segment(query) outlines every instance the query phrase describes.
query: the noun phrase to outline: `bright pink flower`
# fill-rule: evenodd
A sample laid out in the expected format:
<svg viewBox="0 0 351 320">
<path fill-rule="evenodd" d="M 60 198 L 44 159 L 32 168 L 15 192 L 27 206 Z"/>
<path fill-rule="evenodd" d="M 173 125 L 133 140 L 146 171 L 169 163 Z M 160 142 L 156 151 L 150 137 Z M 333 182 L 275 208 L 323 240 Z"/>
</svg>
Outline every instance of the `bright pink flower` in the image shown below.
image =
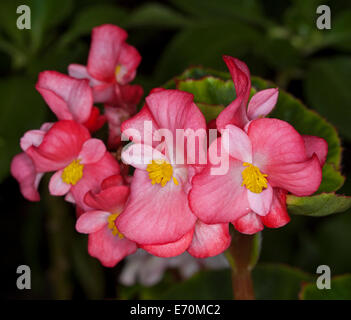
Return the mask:
<svg viewBox="0 0 351 320">
<path fill-rule="evenodd" d="M 240 128 L 244 128 L 249 121 L 263 117 L 270 113 L 276 104 L 278 97 L 278 89 L 274 88 L 267 89 L 260 91 L 253 95 L 248 105 L 248 102 L 250 94 L 251 86 L 250 71 L 245 63 L 235 58 L 228 56 L 222 56 L 229 70 L 235 85 L 236 99 L 221 112 L 217 118 L 216 122 L 218 130 L 224 129 L 226 125 L 231 124 L 238 126 Z"/>
<path fill-rule="evenodd" d="M 176 164 L 175 158 L 176 150 L 176 144 L 172 143 L 176 134 L 176 129 L 191 129 L 195 131 L 199 129 L 204 135 L 198 136 L 196 140 L 197 149 L 205 146 L 206 136 L 206 125 L 204 117 L 193 101 L 193 95 L 177 90 L 162 90 L 151 94 L 146 99 L 146 104 L 138 114 L 122 124 L 122 133 L 132 137 L 134 143 L 122 153 L 122 160 L 136 168 L 132 182 L 130 198 L 124 211 L 117 221 L 117 228 L 130 239 L 142 245 L 160 245 L 178 241 L 193 230 L 197 219 L 190 209 L 186 198 L 190 187 L 190 180 L 194 165 L 188 165 L 186 160 L 183 164 Z M 171 139 L 162 140 L 160 134 L 155 131 L 161 128 L 169 130 L 171 134 Z M 147 122 L 152 125 L 147 133 L 160 141 L 149 141 L 144 134 L 144 127 Z M 184 147 L 184 157 L 192 151 L 187 149 L 187 143 Z M 137 132 L 137 136 L 130 133 L 132 129 Z"/>
<path fill-rule="evenodd" d="M 109 185 L 101 187 L 101 192 L 95 193 L 91 191 L 86 194 L 85 199 L 86 204 L 95 210 L 84 212 L 78 219 L 76 224 L 76 228 L 78 232 L 89 234 L 88 243 L 88 251 L 90 255 L 99 259 L 104 266 L 109 267 L 113 267 L 126 256 L 134 253 L 137 249 L 136 243 L 129 240 L 122 235 L 118 230 L 115 224 L 115 220 L 122 211 L 129 195 L 129 187 L 121 185 Z"/>
<path fill-rule="evenodd" d="M 319 187 L 322 176 L 321 164 L 316 154 L 307 157 L 304 140 L 293 127 L 286 122 L 276 119 L 259 119 L 251 121 L 246 132 L 235 126 L 229 124 L 226 128 L 228 133 L 217 139 L 209 148 L 209 162 L 205 169 L 194 177 L 192 181 L 193 186 L 189 194 L 190 205 L 194 213 L 203 221 L 207 223 L 218 223 L 233 222 L 238 229 L 246 233 L 255 233 L 263 228 L 260 217 L 265 217 L 264 221 L 269 225 L 280 225 L 288 221 L 285 205 L 285 193 L 290 192 L 298 196 L 306 196 L 315 192 Z M 211 175 L 211 169 L 216 166 L 210 162 L 218 153 L 220 144 L 227 157 L 222 158 L 227 159 L 229 170 L 226 174 L 218 175 Z"/>
<path fill-rule="evenodd" d="M 90 190 L 95 191 L 99 189 L 102 180 L 112 175 L 119 173 L 119 167 L 117 161 L 106 150 L 105 146 L 101 140 L 91 138 L 88 130 L 83 126 L 72 120 L 61 120 L 56 123 L 46 132 L 38 130 L 28 131 L 21 140 L 21 146 L 32 160 L 38 173 L 57 171 L 52 177 L 49 184 L 49 190 L 52 195 L 64 195 L 70 192 L 78 206 L 84 209 L 87 208 L 83 200 L 85 194 Z"/>
<path fill-rule="evenodd" d="M 74 64 L 69 65 L 68 71 L 70 75 L 76 78 L 90 80 L 90 85 L 93 89 L 94 101 L 116 106 L 123 107 L 127 101 L 131 99 L 131 95 L 136 95 L 142 90 L 140 86 L 123 87 L 133 80 L 136 74 L 136 70 L 141 61 L 141 57 L 137 50 L 132 46 L 126 43 L 127 35 L 126 31 L 114 25 L 106 24 L 94 28 L 92 32 L 92 40 L 89 54 L 87 67 L 82 65 Z"/>
<path fill-rule="evenodd" d="M 99 109 L 93 106 L 93 99 L 92 90 L 89 86 L 88 80 L 76 79 L 55 71 L 45 71 L 40 73 L 36 87 L 50 108 L 55 114 L 59 120 L 73 120 L 84 125 L 91 131 L 95 131 L 102 127 L 106 119 L 104 116 L 100 115 Z"/>
</svg>

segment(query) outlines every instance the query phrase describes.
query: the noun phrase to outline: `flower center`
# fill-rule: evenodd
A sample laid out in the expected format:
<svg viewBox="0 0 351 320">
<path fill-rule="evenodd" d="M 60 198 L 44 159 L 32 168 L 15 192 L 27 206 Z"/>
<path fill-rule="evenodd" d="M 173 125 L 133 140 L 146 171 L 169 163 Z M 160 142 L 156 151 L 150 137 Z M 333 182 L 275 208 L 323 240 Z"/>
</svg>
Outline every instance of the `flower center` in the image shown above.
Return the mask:
<svg viewBox="0 0 351 320">
<path fill-rule="evenodd" d="M 121 68 L 121 66 L 122 65 L 118 64 L 115 69 L 115 75 L 117 79 L 119 72 L 120 74 Z"/>
<path fill-rule="evenodd" d="M 147 167 L 147 172 L 149 172 L 149 178 L 151 179 L 151 183 L 153 184 L 157 183 L 164 187 L 168 181 L 170 181 L 172 177 L 174 182 L 178 186 L 178 182 L 176 178 L 171 176 L 173 175 L 173 169 L 171 164 L 164 160 L 152 160 L 152 161 Z"/>
<path fill-rule="evenodd" d="M 79 163 L 82 160 L 74 160 L 67 166 L 66 166 L 62 173 L 61 177 L 63 181 L 64 182 L 68 184 L 75 185 L 83 176 L 83 171 L 84 165 Z"/>
<path fill-rule="evenodd" d="M 250 163 L 244 162 L 242 166 L 246 167 L 242 172 L 242 176 L 243 180 L 242 185 L 243 187 L 245 185 L 247 189 L 254 193 L 261 193 L 263 189 L 263 188 L 267 188 L 267 181 L 266 177 L 269 175 L 261 173 L 259 168 L 255 166 Z"/>
<path fill-rule="evenodd" d="M 114 213 L 116 214 L 111 214 L 108 218 L 108 228 L 112 230 L 112 233 L 115 237 L 117 234 L 120 239 L 121 239 L 125 238 L 124 237 L 122 233 L 120 233 L 115 224 L 115 221 L 119 215 L 119 213 Z"/>
</svg>

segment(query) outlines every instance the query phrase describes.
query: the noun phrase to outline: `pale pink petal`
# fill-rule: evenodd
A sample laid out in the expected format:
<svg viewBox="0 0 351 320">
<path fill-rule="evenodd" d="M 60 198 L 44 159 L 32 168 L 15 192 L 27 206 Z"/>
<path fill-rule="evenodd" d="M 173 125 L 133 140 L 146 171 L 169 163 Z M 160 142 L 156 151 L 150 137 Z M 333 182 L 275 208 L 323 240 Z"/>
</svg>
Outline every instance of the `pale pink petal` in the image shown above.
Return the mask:
<svg viewBox="0 0 351 320">
<path fill-rule="evenodd" d="M 127 145 L 123 150 L 121 155 L 122 161 L 126 164 L 131 165 L 136 168 L 143 170 L 146 170 L 147 166 L 154 160 L 163 160 L 168 161 L 167 157 L 163 154 L 157 150 L 148 145 L 144 144 L 140 144 L 134 143 L 136 144 Z"/>
<path fill-rule="evenodd" d="M 27 131 L 20 140 L 20 145 L 22 150 L 25 151 L 30 147 L 33 146 L 39 146 L 42 142 L 45 136 L 46 132 L 42 130 L 29 130 L 31 131 Z"/>
<path fill-rule="evenodd" d="M 84 164 L 94 163 L 100 160 L 104 155 L 106 151 L 106 147 L 102 141 L 98 139 L 93 138 L 86 141 L 83 145 L 80 153 L 78 156 L 79 159 L 81 159 L 81 163 Z"/>
<path fill-rule="evenodd" d="M 114 25 L 106 24 L 93 28 L 92 33 L 92 38 L 87 67 L 89 74 L 100 81 L 112 81 L 115 77 L 115 71 L 122 46 L 127 37 L 126 31 Z"/>
<path fill-rule="evenodd" d="M 228 153 L 235 159 L 245 162 L 252 163 L 252 146 L 249 138 L 247 134 L 241 129 L 233 125 L 227 125 L 224 132 L 222 132 L 222 137 L 221 142 L 222 140 L 223 149 Z"/>
<path fill-rule="evenodd" d="M 78 232 L 88 234 L 96 232 L 107 225 L 108 223 L 108 217 L 110 216 L 110 212 L 100 211 L 89 211 L 80 215 L 76 223 L 76 229 Z"/>
<path fill-rule="evenodd" d="M 247 195 L 249 204 L 252 211 L 256 213 L 261 216 L 265 216 L 270 211 L 271 207 L 273 194 L 273 190 L 271 186 L 268 184 L 267 188 L 265 189 L 260 193 L 256 193 L 252 192 L 249 190 L 247 190 Z"/>
<path fill-rule="evenodd" d="M 252 212 L 250 212 L 244 216 L 234 221 L 233 224 L 236 230 L 242 233 L 247 234 L 254 234 L 262 230 L 263 230 L 264 226 L 261 221 L 261 217 L 258 215 Z"/>
<path fill-rule="evenodd" d="M 252 120 L 263 117 L 267 116 L 273 109 L 275 107 L 278 97 L 279 92 L 277 88 L 270 88 L 268 89 L 262 90 L 256 93 L 251 99 L 248 106 L 247 113 L 249 119 Z"/>
<path fill-rule="evenodd" d="M 193 256 L 197 258 L 205 258 L 215 256 L 221 253 L 226 250 L 229 246 L 231 242 L 231 237 L 229 233 L 229 224 L 211 224 L 213 225 L 206 224 L 198 220 L 196 224 L 193 239 L 189 248 L 188 247 L 188 252 Z"/>
<path fill-rule="evenodd" d="M 182 187 L 181 182 L 177 185 L 171 180 L 163 187 L 158 184 L 152 185 L 147 172 L 142 170 L 136 169 L 132 180 L 130 197 L 124 210 L 117 220 L 117 227 L 128 238 L 140 244 L 146 245 L 153 244 L 164 244 L 177 241 L 193 228 L 195 224 L 196 218 L 190 209 L 187 200 L 187 196 Z"/>
<path fill-rule="evenodd" d="M 58 170 L 51 178 L 49 184 L 49 190 L 51 195 L 60 196 L 62 196 L 69 192 L 71 185 L 64 182 L 63 181 L 61 177 L 62 175 L 63 170 Z"/>
</svg>

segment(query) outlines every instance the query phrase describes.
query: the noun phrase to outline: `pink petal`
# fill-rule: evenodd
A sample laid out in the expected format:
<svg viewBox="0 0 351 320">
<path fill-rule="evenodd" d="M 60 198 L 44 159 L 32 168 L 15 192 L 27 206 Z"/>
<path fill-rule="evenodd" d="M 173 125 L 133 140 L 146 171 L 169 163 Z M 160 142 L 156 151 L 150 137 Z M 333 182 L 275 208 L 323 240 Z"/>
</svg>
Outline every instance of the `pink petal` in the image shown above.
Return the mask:
<svg viewBox="0 0 351 320">
<path fill-rule="evenodd" d="M 121 51 L 118 59 L 118 63 L 121 67 L 121 70 L 119 74 L 117 74 L 117 82 L 122 85 L 124 85 L 130 82 L 134 79 L 136 72 L 136 70 L 141 61 L 141 57 L 139 53 L 136 49 L 136 48 L 126 43 L 123 43 Z"/>
<path fill-rule="evenodd" d="M 40 201 L 40 196 L 37 189 L 40 179 L 42 175 L 37 173 L 34 165 L 30 157 L 29 157 L 24 153 L 20 153 L 15 156 L 12 160 L 11 165 L 11 173 L 14 178 L 18 181 L 22 195 L 29 201 Z"/>
<path fill-rule="evenodd" d="M 102 190 L 105 189 L 116 186 L 122 185 L 124 184 L 123 177 L 119 174 L 115 175 L 113 175 L 103 180 L 101 184 L 101 188 Z"/>
<path fill-rule="evenodd" d="M 121 142 L 121 126 L 122 122 L 130 117 L 130 115 L 128 112 L 121 108 L 113 107 L 105 105 L 104 112 L 108 122 L 109 132 L 108 140 L 108 144 L 111 149 L 117 149 Z"/>
<path fill-rule="evenodd" d="M 78 64 L 70 64 L 68 67 L 68 72 L 69 76 L 79 79 L 92 79 L 87 70 L 86 66 Z"/>
<path fill-rule="evenodd" d="M 252 163 L 252 146 L 249 138 L 247 134 L 241 129 L 233 125 L 228 125 L 225 127 L 226 131 L 222 133 L 222 140 L 223 149 L 232 157 L 243 162 L 247 162 Z"/>
<path fill-rule="evenodd" d="M 116 98 L 115 89 L 115 83 L 101 83 L 103 84 L 99 84 L 92 87 L 93 91 L 94 102 L 99 103 L 106 103 L 110 104 L 114 102 Z"/>
<path fill-rule="evenodd" d="M 80 123 L 87 121 L 90 115 L 93 104 L 93 98 L 91 89 L 87 80 L 77 79 L 68 76 L 55 71 L 45 71 L 40 73 L 36 88 L 42 95 L 46 102 L 54 113 L 55 113 L 59 120 L 71 120 L 73 119 Z"/>
<path fill-rule="evenodd" d="M 42 142 L 45 136 L 46 132 L 42 130 L 29 130 L 31 131 L 27 131 L 20 140 L 20 145 L 22 150 L 25 151 L 30 147 L 33 146 L 39 146 Z"/>
<path fill-rule="evenodd" d="M 322 169 L 318 158 L 315 153 L 313 157 L 308 160 L 301 162 L 297 163 L 283 164 L 279 166 L 271 166 L 267 167 L 268 180 L 272 187 L 279 187 L 288 191 L 295 195 L 300 196 L 307 196 L 312 194 L 317 191 L 322 179 Z"/>
<path fill-rule="evenodd" d="M 193 239 L 189 248 L 188 247 L 188 252 L 193 256 L 197 258 L 205 258 L 215 256 L 221 253 L 226 250 L 229 246 L 231 242 L 231 237 L 229 231 L 228 224 L 216 224 L 210 225 L 202 223 L 199 219 L 196 224 Z"/>
<path fill-rule="evenodd" d="M 94 163 L 100 160 L 104 155 L 106 151 L 106 148 L 104 144 L 101 140 L 93 138 L 86 141 L 83 145 L 80 153 L 78 157 L 80 160 L 81 158 L 81 163 L 84 164 Z"/>
<path fill-rule="evenodd" d="M 51 178 L 49 184 L 49 190 L 51 195 L 59 196 L 63 196 L 64 195 L 68 192 L 70 191 L 71 185 L 64 182 L 63 181 L 61 177 L 62 175 L 63 170 L 58 170 Z"/>
<path fill-rule="evenodd" d="M 277 88 L 271 88 L 269 89 L 262 90 L 253 95 L 253 96 L 250 101 L 248 106 L 247 113 L 249 119 L 252 120 L 267 116 L 273 109 L 275 107 L 278 97 L 279 92 Z"/>
<path fill-rule="evenodd" d="M 152 145 L 152 138 L 154 135 L 156 130 L 160 129 L 159 128 L 148 107 L 144 106 L 136 115 L 122 123 L 121 128 L 122 133 L 126 136 L 126 138 L 131 140 L 135 143 L 142 143 Z"/>
<path fill-rule="evenodd" d="M 328 152 L 328 145 L 326 141 L 322 138 L 314 136 L 304 135 L 302 135 L 305 145 L 307 157 L 310 158 L 315 153 L 317 156 L 321 164 L 321 166 L 323 166 L 326 160 Z"/>
<path fill-rule="evenodd" d="M 273 193 L 273 189 L 268 183 L 268 187 L 265 189 L 260 193 L 254 193 L 249 190 L 247 190 L 247 195 L 249 204 L 252 211 L 256 213 L 261 216 L 265 216 L 270 210 L 271 208 Z"/>
<path fill-rule="evenodd" d="M 87 129 L 81 125 L 73 121 L 67 120 L 62 120 L 55 123 L 46 134 L 42 142 L 38 147 L 32 146 L 25 151 L 33 160 L 38 171 L 41 172 L 55 171 L 63 168 L 68 165 L 71 161 L 77 158 L 84 142 L 90 138 L 90 135 Z"/>
<path fill-rule="evenodd" d="M 137 245 L 133 242 L 125 238 L 121 239 L 117 236 L 113 235 L 111 230 L 107 227 L 103 227 L 99 231 L 89 234 L 88 247 L 88 251 L 90 255 L 100 260 L 101 263 L 106 267 L 113 267 L 120 261 L 127 256 L 133 253 L 137 250 Z"/>
<path fill-rule="evenodd" d="M 235 87 L 236 95 L 236 99 L 221 112 L 217 118 L 216 123 L 219 130 L 223 129 L 226 125 L 231 124 L 236 125 L 242 129 L 248 120 L 246 113 L 246 107 L 250 93 L 251 85 L 250 77 L 250 73 L 248 68 L 245 63 L 235 58 L 228 56 L 222 56 L 231 74 Z"/>
<path fill-rule="evenodd" d="M 263 118 L 263 119 L 252 120 L 248 129 L 248 135 L 252 143 L 253 155 L 253 164 L 260 168 L 261 172 L 269 174 L 268 167 L 280 166 L 285 163 L 299 162 L 307 160 L 305 149 L 304 142 L 301 136 L 291 125 L 284 121 L 276 119 Z"/>
<path fill-rule="evenodd" d="M 232 221 L 249 212 L 250 210 L 245 187 L 241 186 L 242 182 L 242 177 L 241 173 L 244 168 L 241 161 L 229 158 L 228 166 L 229 170 L 227 173 L 218 175 L 211 174 L 211 169 L 215 167 L 209 162 L 203 171 L 194 176 L 192 183 L 193 186 L 189 194 L 189 200 L 190 206 L 193 211 L 198 217 L 202 221 L 209 224 L 224 223 Z M 209 153 L 209 157 L 214 151 L 214 143 L 210 145 Z M 219 143 L 220 144 L 220 139 L 218 139 Z"/>
<path fill-rule="evenodd" d="M 115 186 L 107 188 L 102 190 L 98 193 L 94 193 L 90 191 L 86 194 L 84 200 L 86 204 L 90 207 L 94 209 L 106 211 L 113 213 L 120 213 L 122 210 L 128 198 L 129 194 L 129 187 L 120 185 L 121 186 Z"/>
<path fill-rule="evenodd" d="M 110 153 L 106 152 L 102 159 L 96 163 L 84 165 L 83 175 L 82 179 L 78 181 L 75 185 L 71 187 L 71 192 L 78 206 L 84 209 L 84 211 L 90 211 L 92 208 L 85 204 L 84 199 L 87 192 L 90 191 L 97 193 L 101 190 L 101 182 L 112 175 L 119 174 L 120 170 L 118 163 L 114 157 Z"/>
<path fill-rule="evenodd" d="M 108 217 L 110 216 L 110 212 L 100 211 L 89 211 L 80 215 L 76 223 L 76 229 L 78 232 L 88 234 L 96 232 L 107 225 L 108 223 Z"/>
<path fill-rule="evenodd" d="M 286 205 L 286 192 L 283 190 L 278 188 L 274 188 L 273 191 L 273 199 L 270 212 L 265 216 L 261 216 L 261 220 L 264 225 L 270 228 L 278 228 L 283 226 L 287 224 L 290 220 L 290 218 L 287 212 Z"/>
<path fill-rule="evenodd" d="M 123 42 L 127 39 L 127 35 L 126 31 L 114 25 L 106 24 L 93 28 L 92 33 L 92 38 L 87 67 L 89 74 L 100 81 L 111 82 L 115 77 L 115 70 L 121 50 Z"/>
<path fill-rule="evenodd" d="M 86 120 L 83 124 L 90 132 L 94 132 L 97 131 L 102 128 L 106 121 L 107 120 L 105 115 L 101 115 L 100 112 L 100 110 L 96 107 L 94 106 L 92 109 L 91 113 L 87 121 Z"/>
<path fill-rule="evenodd" d="M 147 166 L 154 160 L 163 160 L 168 161 L 165 155 L 148 145 L 135 143 L 136 144 L 127 145 L 123 150 L 121 155 L 122 161 L 126 164 L 131 165 L 136 168 L 143 170 L 146 170 Z"/>
<path fill-rule="evenodd" d="M 262 230 L 263 230 L 264 227 L 261 221 L 261 217 L 258 215 L 252 212 L 250 212 L 244 216 L 234 221 L 233 224 L 236 230 L 242 233 L 247 234 L 254 234 Z"/>
<path fill-rule="evenodd" d="M 177 241 L 161 245 L 142 245 L 141 248 L 145 250 L 151 254 L 155 256 L 167 258 L 177 256 L 181 254 L 187 250 L 192 240 L 194 231 L 195 230 L 191 230 L 178 240 Z"/>
<path fill-rule="evenodd" d="M 131 193 L 127 204 L 117 221 L 117 228 L 128 238 L 140 244 L 146 245 L 153 244 L 164 244 L 177 241 L 192 229 L 194 226 L 196 219 L 189 207 L 187 199 L 187 194 L 183 191 L 181 183 L 175 185 L 171 179 L 164 187 L 158 184 L 152 185 L 147 172 L 136 168 L 131 185 Z"/>
<path fill-rule="evenodd" d="M 139 85 L 132 85 L 126 84 L 128 85 L 119 86 L 115 86 L 119 88 L 119 95 L 118 95 L 116 103 L 118 107 L 120 107 L 124 109 L 131 114 L 135 113 L 136 111 L 136 107 L 139 103 L 143 95 L 143 88 Z"/>
</svg>

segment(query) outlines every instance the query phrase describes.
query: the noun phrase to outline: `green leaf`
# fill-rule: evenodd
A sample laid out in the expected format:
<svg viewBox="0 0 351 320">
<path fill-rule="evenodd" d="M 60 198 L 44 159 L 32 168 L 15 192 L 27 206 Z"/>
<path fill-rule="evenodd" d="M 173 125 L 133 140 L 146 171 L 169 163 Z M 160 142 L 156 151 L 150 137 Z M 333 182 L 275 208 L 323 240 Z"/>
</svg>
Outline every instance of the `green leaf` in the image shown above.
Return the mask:
<svg viewBox="0 0 351 320">
<path fill-rule="evenodd" d="M 351 274 L 346 275 L 338 276 L 331 278 L 331 289 L 318 289 L 316 283 L 309 283 L 304 286 L 301 291 L 299 297 L 303 300 L 351 300 Z"/>
<path fill-rule="evenodd" d="M 93 28 L 99 25 L 109 23 L 124 27 L 128 14 L 126 10 L 116 5 L 105 4 L 97 5 L 92 5 L 82 8 L 78 13 L 74 19 L 74 23 L 63 37 L 60 43 L 63 46 L 68 44 L 79 37 L 90 34 L 92 29 Z"/>
<path fill-rule="evenodd" d="M 351 60 L 347 57 L 337 57 L 335 58 L 321 59 L 313 62 L 307 72 L 305 83 L 305 92 L 308 101 L 311 106 L 335 125 L 346 138 L 351 139 L 350 121 L 351 117 L 351 92 L 346 84 L 349 82 L 351 71 Z"/>
<path fill-rule="evenodd" d="M 254 287 L 256 299 L 284 300 L 291 299 L 298 299 L 298 294 L 301 288 L 302 283 L 312 280 L 310 275 L 296 268 L 280 264 L 259 264 L 253 271 L 253 275 Z"/>
<path fill-rule="evenodd" d="M 184 16 L 173 9 L 164 5 L 157 3 L 147 3 L 136 8 L 129 16 L 126 26 L 127 28 L 134 27 L 138 27 L 153 26 L 165 28 L 176 28 L 185 26 L 190 22 Z"/>
<path fill-rule="evenodd" d="M 234 100 L 235 96 L 235 90 L 234 86 L 233 81 L 229 80 L 225 81 L 214 77 L 209 76 L 199 80 L 189 79 L 177 82 L 177 88 L 180 90 L 186 91 L 194 94 L 194 99 L 195 103 L 201 103 L 213 105 L 219 105 L 226 106 Z"/>
<path fill-rule="evenodd" d="M 335 168 L 334 164 L 330 163 L 326 163 L 323 167 L 322 172 L 323 177 L 322 182 L 316 193 L 318 194 L 324 192 L 331 192 L 339 189 L 343 186 L 345 179 L 345 177 L 336 169 Z"/>
<path fill-rule="evenodd" d="M 343 212 L 351 207 L 351 197 L 340 195 L 333 193 L 324 193 L 320 194 L 307 197 L 299 197 L 291 195 L 287 195 L 287 204 L 289 213 L 293 214 L 310 216 L 319 217 L 329 215 L 334 213 Z"/>
<path fill-rule="evenodd" d="M 0 113 L 0 180 L 4 179 L 9 174 L 10 162 L 13 156 L 20 151 L 19 144 L 20 137 L 28 130 L 38 128 L 43 122 L 46 109 L 40 96 L 35 90 L 34 86 L 35 82 L 25 77 L 11 77 L 9 78 L 4 78 L 0 80 L 0 94 L 2 98 Z"/>
</svg>

